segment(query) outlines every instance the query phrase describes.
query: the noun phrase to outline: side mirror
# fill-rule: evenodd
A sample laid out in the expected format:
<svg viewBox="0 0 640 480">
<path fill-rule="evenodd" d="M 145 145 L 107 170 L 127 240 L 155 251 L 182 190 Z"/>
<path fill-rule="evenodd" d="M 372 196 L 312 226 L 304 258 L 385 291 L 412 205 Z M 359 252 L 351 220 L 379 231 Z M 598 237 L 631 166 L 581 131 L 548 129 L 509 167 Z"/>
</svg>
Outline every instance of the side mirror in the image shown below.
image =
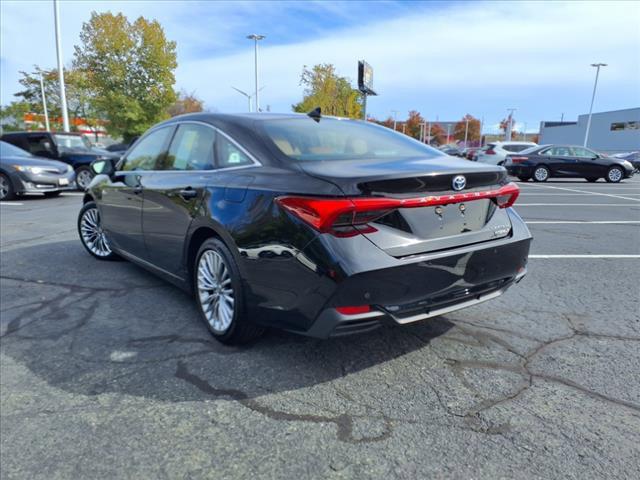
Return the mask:
<svg viewBox="0 0 640 480">
<path fill-rule="evenodd" d="M 96 175 L 101 175 L 99 174 L 110 176 L 114 174 L 116 170 L 112 159 L 98 159 L 93 161 L 90 165 L 92 172 Z"/>
</svg>

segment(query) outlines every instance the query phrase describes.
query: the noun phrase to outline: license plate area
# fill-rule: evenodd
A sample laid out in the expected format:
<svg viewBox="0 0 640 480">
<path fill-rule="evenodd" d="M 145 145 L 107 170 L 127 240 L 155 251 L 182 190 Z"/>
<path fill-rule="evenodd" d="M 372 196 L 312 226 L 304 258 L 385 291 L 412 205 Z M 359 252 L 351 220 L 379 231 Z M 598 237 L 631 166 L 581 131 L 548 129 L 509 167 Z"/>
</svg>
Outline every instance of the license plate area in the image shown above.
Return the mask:
<svg viewBox="0 0 640 480">
<path fill-rule="evenodd" d="M 59 178 L 59 185 L 61 186 L 65 186 L 69 185 L 69 180 L 65 178 L 61 178 L 60 180 Z"/>
</svg>

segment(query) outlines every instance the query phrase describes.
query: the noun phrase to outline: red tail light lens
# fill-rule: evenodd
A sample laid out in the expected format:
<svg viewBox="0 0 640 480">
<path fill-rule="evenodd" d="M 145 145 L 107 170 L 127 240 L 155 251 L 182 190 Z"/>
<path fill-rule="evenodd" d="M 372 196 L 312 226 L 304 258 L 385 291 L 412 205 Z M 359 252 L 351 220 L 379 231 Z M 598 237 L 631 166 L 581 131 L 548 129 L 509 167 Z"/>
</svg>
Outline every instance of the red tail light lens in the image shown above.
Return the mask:
<svg viewBox="0 0 640 480">
<path fill-rule="evenodd" d="M 514 164 L 522 163 L 529 159 L 527 158 L 529 157 L 518 156 L 514 156 L 516 157 L 509 157 L 511 158 L 511 162 Z"/>
<path fill-rule="evenodd" d="M 400 199 L 392 198 L 358 197 L 333 199 L 329 198 L 285 196 L 276 198 L 276 203 L 317 230 L 322 233 L 331 233 L 341 236 L 345 236 L 345 232 L 339 230 L 344 227 L 365 225 L 378 219 L 394 210 L 402 208 L 415 208 L 446 205 L 484 199 L 493 199 L 499 208 L 506 208 L 512 206 L 515 202 L 519 194 L 519 187 L 512 182 L 495 190 L 478 191 L 436 196 L 430 196 Z"/>
<path fill-rule="evenodd" d="M 346 315 L 354 315 L 358 314 L 367 313 L 371 311 L 371 307 L 368 305 L 364 305 L 360 306 L 348 306 L 338 307 L 334 308 L 341 314 Z"/>
<path fill-rule="evenodd" d="M 485 151 L 485 154 L 490 155 L 494 155 L 496 154 L 494 150 L 493 149 L 489 149 Z"/>
</svg>

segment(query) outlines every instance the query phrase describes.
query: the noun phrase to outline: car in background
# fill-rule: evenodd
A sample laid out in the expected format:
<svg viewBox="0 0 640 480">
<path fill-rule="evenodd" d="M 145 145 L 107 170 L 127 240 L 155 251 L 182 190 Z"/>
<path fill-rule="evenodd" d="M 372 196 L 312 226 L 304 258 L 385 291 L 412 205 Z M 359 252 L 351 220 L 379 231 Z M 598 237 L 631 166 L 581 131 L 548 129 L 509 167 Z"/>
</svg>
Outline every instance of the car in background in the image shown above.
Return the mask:
<svg viewBox="0 0 640 480">
<path fill-rule="evenodd" d="M 521 181 L 527 181 L 532 178 L 535 182 L 544 182 L 551 178 L 583 178 L 590 182 L 596 182 L 600 177 L 611 183 L 618 183 L 623 179 L 631 177 L 634 173 L 634 167 L 628 160 L 606 156 L 584 147 L 568 145 L 545 145 L 530 148 L 519 153 L 507 156 L 505 167 L 510 175 L 518 177 Z"/>
<path fill-rule="evenodd" d="M 68 164 L 34 156 L 27 152 L 4 141 L 0 141 L 0 200 L 12 200 L 18 195 L 36 193 L 40 193 L 48 197 L 58 196 L 62 191 L 75 189 L 75 174 L 73 170 Z"/>
<path fill-rule="evenodd" d="M 119 158 L 118 154 L 92 147 L 90 142 L 80 133 L 37 131 L 26 131 L 5 133 L 0 139 L 36 156 L 61 161 L 71 166 L 76 174 L 76 186 L 84 191 L 94 177 L 90 167 L 91 162 L 98 159 Z"/>
<path fill-rule="evenodd" d="M 463 149 L 461 153 L 463 158 L 465 158 L 469 160 L 474 160 L 476 152 L 481 148 L 479 147 L 467 147 Z"/>
<path fill-rule="evenodd" d="M 201 318 L 215 338 L 225 343 L 248 342 L 269 326 L 321 338 L 369 331 L 387 322 L 403 326 L 497 297 L 525 276 L 531 237 L 526 225 L 511 207 L 520 192 L 516 184 L 508 182 L 504 168 L 452 158 L 405 135 L 368 122 L 322 116 L 316 110 L 310 114 L 192 114 L 176 117 L 153 127 L 136 142 L 118 163 L 100 159 L 91 165 L 97 175 L 87 191 L 78 218 L 79 237 L 85 249 L 98 260 L 129 259 L 192 293 Z"/>
<path fill-rule="evenodd" d="M 437 148 L 439 149 L 439 150 L 448 155 L 453 156 L 462 157 L 462 153 L 458 146 L 456 145 L 450 144 L 446 144 L 448 145 L 443 145 Z"/>
<path fill-rule="evenodd" d="M 502 142 L 495 142 L 489 143 L 478 152 L 477 157 L 478 162 L 496 165 L 503 165 L 507 155 L 525 150 L 537 145 L 535 142 L 513 141 L 504 141 Z"/>
<path fill-rule="evenodd" d="M 636 173 L 640 172 L 640 151 L 631 151 L 633 152 L 617 153 L 610 156 L 614 158 L 618 158 L 629 161 L 634 167 Z"/>
<path fill-rule="evenodd" d="M 106 150 L 113 153 L 117 153 L 122 154 L 130 147 L 140 137 L 136 136 L 129 142 L 125 142 L 115 143 L 110 145 L 106 147 Z"/>
</svg>

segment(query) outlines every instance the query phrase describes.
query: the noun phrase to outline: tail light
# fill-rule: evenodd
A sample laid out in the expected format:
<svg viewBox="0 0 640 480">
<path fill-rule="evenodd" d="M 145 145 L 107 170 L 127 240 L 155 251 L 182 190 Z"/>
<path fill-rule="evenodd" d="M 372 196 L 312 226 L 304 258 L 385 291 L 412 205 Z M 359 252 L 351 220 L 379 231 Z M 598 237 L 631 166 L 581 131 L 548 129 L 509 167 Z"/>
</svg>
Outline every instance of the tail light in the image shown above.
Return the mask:
<svg viewBox="0 0 640 480">
<path fill-rule="evenodd" d="M 360 306 L 348 306 L 336 307 L 335 310 L 344 315 L 354 315 L 358 314 L 367 313 L 371 311 L 371 307 L 368 305 L 362 305 Z"/>
<path fill-rule="evenodd" d="M 494 155 L 497 153 L 492 149 L 494 148 L 490 148 L 484 152 L 486 153 L 484 154 L 490 155 Z"/>
<path fill-rule="evenodd" d="M 519 194 L 519 187 L 512 182 L 497 189 L 491 190 L 460 193 L 447 195 L 418 197 L 402 199 L 393 198 L 371 197 L 333 198 L 286 196 L 276 198 L 276 203 L 321 233 L 330 233 L 336 236 L 348 236 L 375 231 L 369 224 L 397 209 L 439 206 L 484 199 L 492 199 L 499 208 L 507 208 L 514 204 Z"/>
<path fill-rule="evenodd" d="M 514 156 L 510 157 L 512 165 L 513 164 L 517 164 L 525 162 L 527 159 L 528 161 L 528 157 L 520 156 Z"/>
</svg>

